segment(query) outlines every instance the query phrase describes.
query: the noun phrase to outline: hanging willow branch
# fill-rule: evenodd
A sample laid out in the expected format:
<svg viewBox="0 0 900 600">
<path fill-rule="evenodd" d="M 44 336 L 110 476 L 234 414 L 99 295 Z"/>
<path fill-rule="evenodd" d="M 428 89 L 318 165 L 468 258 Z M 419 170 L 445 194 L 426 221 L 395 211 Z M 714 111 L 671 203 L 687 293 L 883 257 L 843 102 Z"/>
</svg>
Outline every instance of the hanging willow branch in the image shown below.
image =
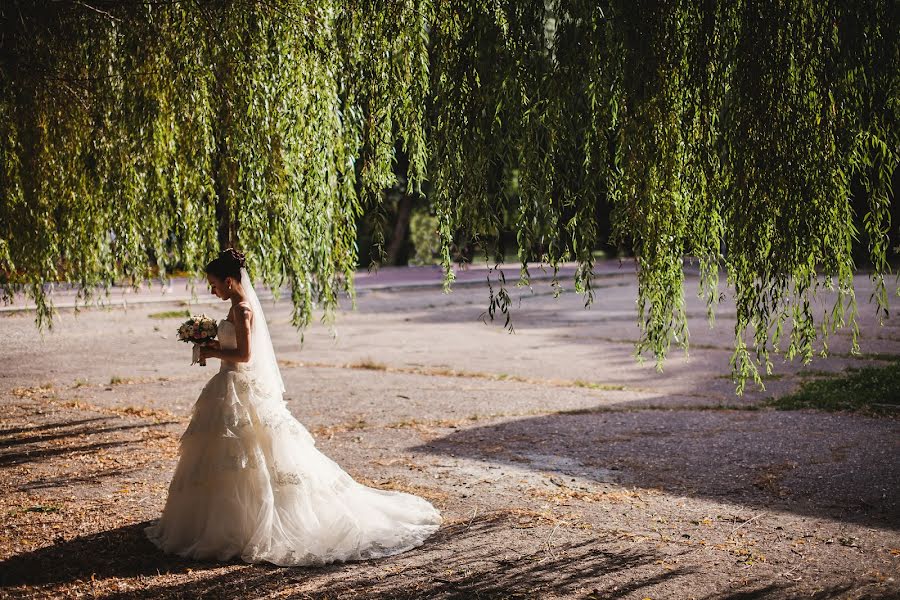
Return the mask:
<svg viewBox="0 0 900 600">
<path fill-rule="evenodd" d="M 723 270 L 736 301 L 734 370 L 740 384 L 766 368 L 785 331 L 788 357 L 812 358 L 814 341 L 839 327 L 856 328 L 852 249 L 860 238 L 868 240 L 878 311 L 886 311 L 892 177 L 898 165 L 898 84 L 900 6 L 888 0 L 470 0 L 404 0 L 16 1 L 0 4 L 0 283 L 5 301 L 23 290 L 36 301 L 38 324 L 49 325 L 52 311 L 45 282 L 74 282 L 87 300 L 94 289 L 126 279 L 136 285 L 177 265 L 194 273 L 222 245 L 235 244 L 250 254 L 252 271 L 270 285 L 290 285 L 296 326 L 306 325 L 316 304 L 331 311 L 341 293 L 352 293 L 358 216 L 380 205 L 383 191 L 396 183 L 396 151 L 409 157 L 409 190 L 426 191 L 437 213 L 449 283 L 452 245 L 460 231 L 477 240 L 489 261 L 499 260 L 504 219 L 513 219 L 524 281 L 528 262 L 577 261 L 576 288 L 592 301 L 593 251 L 601 243 L 597 209 L 611 206 L 615 240 L 633 249 L 638 262 L 639 351 L 663 359 L 673 344 L 688 344 L 683 286 L 685 257 L 700 261 L 702 294 L 713 314 Z M 824 316 L 812 313 L 817 293 L 835 288 L 834 304 Z M 852 183 L 858 181 L 868 202 L 862 215 L 853 214 Z M 492 309 L 506 310 L 509 296 L 502 287 L 492 295 Z"/>
</svg>

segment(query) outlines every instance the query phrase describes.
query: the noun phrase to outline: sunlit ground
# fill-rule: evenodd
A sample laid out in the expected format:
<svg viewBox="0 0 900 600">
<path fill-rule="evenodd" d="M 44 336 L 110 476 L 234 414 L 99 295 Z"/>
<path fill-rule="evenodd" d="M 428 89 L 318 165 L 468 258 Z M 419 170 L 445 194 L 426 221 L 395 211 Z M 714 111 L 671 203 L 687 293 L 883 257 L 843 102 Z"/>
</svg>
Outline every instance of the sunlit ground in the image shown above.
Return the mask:
<svg viewBox="0 0 900 600">
<path fill-rule="evenodd" d="M 514 291 L 513 334 L 478 319 L 488 306 L 485 285 L 462 285 L 446 296 L 436 287 L 361 290 L 356 311 L 339 314 L 335 334 L 319 323 L 307 331 L 301 347 L 286 301 L 266 307 L 293 414 L 315 434 L 319 448 L 368 485 L 419 493 L 440 507 L 447 525 L 421 548 L 382 561 L 295 569 L 191 562 L 161 555 L 142 535 L 142 528 L 160 512 L 192 403 L 215 367 L 190 367 L 189 348 L 175 341 L 174 331 L 187 310 L 221 316 L 227 308 L 218 302 L 188 307 L 173 303 L 61 313 L 52 332 L 39 335 L 28 312 L 0 315 L 0 362 L 0 477 L 3 483 L 0 582 L 9 596 L 183 597 L 416 598 L 482 597 L 565 598 L 893 598 L 900 593 L 900 425 L 896 417 L 896 360 L 900 355 L 900 327 L 890 320 L 878 326 L 872 307 L 861 305 L 862 356 L 851 355 L 848 335 L 840 332 L 829 341 L 831 357 L 805 365 L 774 358 L 774 374 L 739 398 L 729 375 L 734 331 L 730 304 L 720 305 L 715 328 L 710 330 L 694 276 L 687 281 L 691 342 L 689 356 L 674 349 L 661 374 L 632 356 L 637 331 L 633 273 L 608 265 L 590 310 L 569 290 L 556 300 L 547 282 Z M 859 277 L 858 298 L 868 298 L 866 278 Z"/>
</svg>

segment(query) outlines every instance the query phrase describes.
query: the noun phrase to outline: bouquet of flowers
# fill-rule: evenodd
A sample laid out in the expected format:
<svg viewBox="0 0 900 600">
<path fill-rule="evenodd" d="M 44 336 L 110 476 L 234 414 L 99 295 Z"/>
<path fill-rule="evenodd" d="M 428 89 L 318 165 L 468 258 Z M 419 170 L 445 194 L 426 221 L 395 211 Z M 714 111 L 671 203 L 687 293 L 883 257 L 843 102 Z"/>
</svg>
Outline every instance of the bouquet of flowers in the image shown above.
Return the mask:
<svg viewBox="0 0 900 600">
<path fill-rule="evenodd" d="M 199 362 L 200 366 L 206 366 L 206 360 L 199 358 L 199 348 L 208 344 L 215 339 L 217 332 L 217 322 L 203 314 L 198 316 L 192 316 L 178 328 L 178 340 L 188 343 L 193 343 L 192 365 Z"/>
</svg>

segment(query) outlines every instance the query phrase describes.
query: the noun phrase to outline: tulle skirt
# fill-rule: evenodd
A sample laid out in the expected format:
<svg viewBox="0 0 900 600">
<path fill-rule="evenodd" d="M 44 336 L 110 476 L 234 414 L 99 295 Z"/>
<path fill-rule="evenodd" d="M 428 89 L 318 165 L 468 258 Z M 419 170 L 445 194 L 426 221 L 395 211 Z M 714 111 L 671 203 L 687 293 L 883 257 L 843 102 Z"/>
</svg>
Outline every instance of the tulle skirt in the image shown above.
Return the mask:
<svg viewBox="0 0 900 600">
<path fill-rule="evenodd" d="M 359 484 L 314 446 L 312 435 L 289 413 L 280 396 L 259 389 L 250 373 L 224 367 L 207 383 L 194 406 L 192 419 L 181 440 L 180 455 L 161 518 L 146 530 L 147 537 L 164 552 L 196 559 L 228 560 L 237 556 L 250 563 L 267 562 L 279 565 L 315 565 L 390 556 L 420 545 L 441 526 L 441 514 L 427 501 L 411 494 L 375 489 Z"/>
</svg>

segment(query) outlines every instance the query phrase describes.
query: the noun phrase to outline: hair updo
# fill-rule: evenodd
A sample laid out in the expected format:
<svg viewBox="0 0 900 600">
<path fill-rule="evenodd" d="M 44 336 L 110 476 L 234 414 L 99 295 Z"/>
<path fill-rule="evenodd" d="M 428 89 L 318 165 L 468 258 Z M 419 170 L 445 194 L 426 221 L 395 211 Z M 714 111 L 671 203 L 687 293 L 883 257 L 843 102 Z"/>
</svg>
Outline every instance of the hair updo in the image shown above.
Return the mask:
<svg viewBox="0 0 900 600">
<path fill-rule="evenodd" d="M 225 277 L 231 277 L 240 283 L 241 279 L 241 269 L 245 266 L 246 260 L 244 254 L 232 248 L 229 248 L 220 252 L 219 256 L 208 263 L 205 269 L 206 273 L 215 276 L 224 281 Z"/>
</svg>

